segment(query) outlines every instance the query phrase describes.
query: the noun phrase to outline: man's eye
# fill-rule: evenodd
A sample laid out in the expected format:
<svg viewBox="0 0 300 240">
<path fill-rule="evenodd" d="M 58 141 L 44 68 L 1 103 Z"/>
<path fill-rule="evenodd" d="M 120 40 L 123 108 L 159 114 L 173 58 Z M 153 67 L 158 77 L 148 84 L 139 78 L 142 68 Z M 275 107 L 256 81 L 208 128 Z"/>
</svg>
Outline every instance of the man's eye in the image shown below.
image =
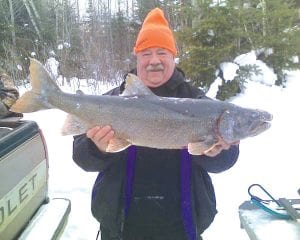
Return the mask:
<svg viewBox="0 0 300 240">
<path fill-rule="evenodd" d="M 166 52 L 158 52 L 158 55 L 166 55 Z"/>
</svg>

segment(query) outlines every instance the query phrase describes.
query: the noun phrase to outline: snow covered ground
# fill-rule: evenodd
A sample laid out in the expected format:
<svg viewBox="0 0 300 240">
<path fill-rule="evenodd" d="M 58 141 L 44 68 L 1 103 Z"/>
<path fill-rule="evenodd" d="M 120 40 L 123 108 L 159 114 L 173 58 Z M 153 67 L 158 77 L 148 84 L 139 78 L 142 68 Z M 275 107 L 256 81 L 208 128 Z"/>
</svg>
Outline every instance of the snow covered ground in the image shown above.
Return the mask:
<svg viewBox="0 0 300 240">
<path fill-rule="evenodd" d="M 249 239 L 244 230 L 240 229 L 238 213 L 238 208 L 241 203 L 249 199 L 247 192 L 248 186 L 253 183 L 260 183 L 276 197 L 299 198 L 297 191 L 300 186 L 299 176 L 300 162 L 298 158 L 298 135 L 300 131 L 300 109 L 297 105 L 300 101 L 300 71 L 289 72 L 289 78 L 286 88 L 266 85 L 262 81 L 248 82 L 245 92 L 232 99 L 233 103 L 246 107 L 257 108 L 266 110 L 273 114 L 274 119 L 271 128 L 263 134 L 242 141 L 240 145 L 240 156 L 238 161 L 232 169 L 220 174 L 211 174 L 214 183 L 217 199 L 217 207 L 219 212 L 214 222 L 204 235 L 205 240 L 245 240 Z M 97 174 L 85 172 L 74 164 L 72 158 L 72 136 L 60 136 L 60 129 L 67 114 L 54 109 L 29 114 L 25 114 L 25 119 L 31 119 L 37 121 L 45 136 L 48 146 L 50 162 L 50 197 L 62 197 L 69 198 L 72 202 L 72 208 L 68 223 L 61 239 L 80 240 L 96 239 L 98 228 L 98 223 L 92 216 L 90 210 L 90 199 L 92 186 Z M 270 80 L 271 75 L 266 73 L 265 79 Z"/>
</svg>

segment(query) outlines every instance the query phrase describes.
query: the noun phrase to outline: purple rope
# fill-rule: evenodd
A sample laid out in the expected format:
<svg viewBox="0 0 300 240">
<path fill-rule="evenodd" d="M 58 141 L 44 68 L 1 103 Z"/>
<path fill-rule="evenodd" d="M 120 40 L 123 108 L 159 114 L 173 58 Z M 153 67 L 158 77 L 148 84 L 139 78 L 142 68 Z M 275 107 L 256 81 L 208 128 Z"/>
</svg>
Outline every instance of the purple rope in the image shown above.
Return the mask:
<svg viewBox="0 0 300 240">
<path fill-rule="evenodd" d="M 196 231 L 195 226 L 193 221 L 191 194 L 191 170 L 192 170 L 191 166 L 192 161 L 191 156 L 188 152 L 187 149 L 182 149 L 181 152 L 181 206 L 182 216 L 184 228 L 188 236 L 188 240 L 196 240 Z"/>
<path fill-rule="evenodd" d="M 132 189 L 134 174 L 135 169 L 136 151 L 136 146 L 131 146 L 128 148 L 127 157 L 126 175 L 125 192 L 125 217 L 129 216 L 128 215 L 129 210 L 130 206 L 130 202 L 132 193 Z"/>
</svg>

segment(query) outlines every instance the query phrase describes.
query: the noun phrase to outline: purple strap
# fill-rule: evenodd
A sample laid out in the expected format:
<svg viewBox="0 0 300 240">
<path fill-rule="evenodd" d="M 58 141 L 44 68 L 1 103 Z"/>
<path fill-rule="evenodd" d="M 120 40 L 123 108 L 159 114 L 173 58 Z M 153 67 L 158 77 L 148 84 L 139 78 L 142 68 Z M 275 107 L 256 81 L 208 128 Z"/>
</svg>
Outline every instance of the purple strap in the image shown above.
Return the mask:
<svg viewBox="0 0 300 240">
<path fill-rule="evenodd" d="M 130 202 L 132 193 L 132 189 L 134 174 L 135 169 L 136 151 L 136 146 L 131 146 L 128 148 L 127 157 L 126 175 L 125 196 L 125 217 L 129 216 L 128 215 L 129 210 L 130 206 Z"/>
<path fill-rule="evenodd" d="M 192 160 L 191 156 L 188 152 L 187 149 L 182 149 L 181 152 L 181 208 L 183 223 L 186 232 L 189 240 L 196 240 L 196 231 L 195 226 L 193 221 L 191 194 L 191 180 Z"/>
<path fill-rule="evenodd" d="M 184 228 L 188 236 L 188 240 L 196 240 L 196 231 L 195 226 L 193 220 L 192 208 L 191 203 L 191 162 L 191 156 L 186 149 L 182 149 L 181 152 L 181 209 Z M 136 146 L 131 146 L 128 148 L 127 159 L 126 173 L 125 198 L 125 217 L 127 217 L 129 212 L 133 181 L 135 168 L 136 152 Z"/>
</svg>

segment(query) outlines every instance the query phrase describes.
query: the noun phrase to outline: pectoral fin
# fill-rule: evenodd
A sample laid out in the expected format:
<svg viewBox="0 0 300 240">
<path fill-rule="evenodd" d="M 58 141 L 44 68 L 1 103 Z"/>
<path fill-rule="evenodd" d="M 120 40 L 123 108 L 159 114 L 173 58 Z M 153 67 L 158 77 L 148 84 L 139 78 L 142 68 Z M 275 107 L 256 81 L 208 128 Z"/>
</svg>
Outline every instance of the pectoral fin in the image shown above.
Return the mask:
<svg viewBox="0 0 300 240">
<path fill-rule="evenodd" d="M 73 115 L 69 114 L 68 114 L 66 118 L 63 126 L 61 131 L 62 135 L 76 135 L 80 134 L 85 133 L 88 128 L 89 128 L 88 124 L 79 118 Z"/>
<path fill-rule="evenodd" d="M 109 142 L 109 143 L 106 149 L 106 152 L 111 152 L 111 153 L 115 152 L 119 152 L 127 148 L 131 145 L 131 143 L 124 139 L 120 138 L 112 138 Z"/>
</svg>

